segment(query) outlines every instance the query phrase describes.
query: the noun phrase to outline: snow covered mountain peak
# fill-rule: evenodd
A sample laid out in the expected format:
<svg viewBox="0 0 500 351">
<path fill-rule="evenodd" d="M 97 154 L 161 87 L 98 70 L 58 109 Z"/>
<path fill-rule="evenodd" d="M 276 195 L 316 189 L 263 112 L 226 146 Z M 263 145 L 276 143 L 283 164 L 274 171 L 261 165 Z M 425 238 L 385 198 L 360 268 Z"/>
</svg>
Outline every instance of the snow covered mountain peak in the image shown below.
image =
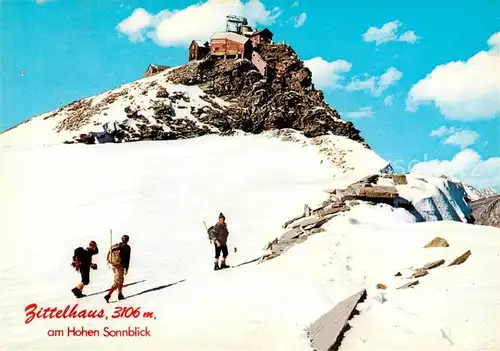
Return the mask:
<svg viewBox="0 0 500 351">
<path fill-rule="evenodd" d="M 322 92 L 314 88 L 311 72 L 297 56 L 291 47 L 284 44 L 268 44 L 260 48 L 259 57 L 268 64 L 266 76 L 262 75 L 252 61 L 247 59 L 227 60 L 198 60 L 179 67 L 171 68 L 92 97 L 83 98 L 58 109 L 32 118 L 0 135 L 0 144 L 15 145 L 21 143 L 50 144 L 81 142 L 88 143 L 105 142 L 112 138 L 125 142 L 143 140 L 168 140 L 183 139 L 210 134 L 228 135 L 238 131 L 257 134 L 267 130 L 290 128 L 300 131 L 307 137 L 331 134 L 344 136 L 368 146 L 352 123 L 342 120 L 339 114 L 325 103 Z"/>
</svg>

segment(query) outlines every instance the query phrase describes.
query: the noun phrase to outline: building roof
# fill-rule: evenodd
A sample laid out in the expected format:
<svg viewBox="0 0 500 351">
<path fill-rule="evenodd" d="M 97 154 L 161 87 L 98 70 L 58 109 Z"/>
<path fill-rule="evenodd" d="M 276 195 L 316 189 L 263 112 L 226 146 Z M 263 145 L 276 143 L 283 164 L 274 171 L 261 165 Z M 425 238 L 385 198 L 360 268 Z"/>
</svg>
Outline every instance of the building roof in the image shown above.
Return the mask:
<svg viewBox="0 0 500 351">
<path fill-rule="evenodd" d="M 148 67 L 148 68 L 150 67 L 160 69 L 166 69 L 170 68 L 169 66 L 161 65 L 150 64 Z"/>
<path fill-rule="evenodd" d="M 151 66 L 151 68 L 166 69 L 170 68 L 169 66 L 159 65 L 155 65 L 151 64 L 148 66 L 148 70 Z"/>
<path fill-rule="evenodd" d="M 273 36 L 273 34 L 269 29 L 265 28 L 260 30 L 259 30 L 253 33 L 252 32 L 252 36 L 254 36 L 262 33 L 267 32 Z"/>
<path fill-rule="evenodd" d="M 249 40 L 247 37 L 231 32 L 217 32 L 212 35 L 211 39 L 225 39 L 240 43 L 240 44 L 244 44 Z"/>
<path fill-rule="evenodd" d="M 193 40 L 193 44 L 194 43 L 199 47 L 208 47 L 205 45 L 207 44 L 199 40 Z"/>
</svg>

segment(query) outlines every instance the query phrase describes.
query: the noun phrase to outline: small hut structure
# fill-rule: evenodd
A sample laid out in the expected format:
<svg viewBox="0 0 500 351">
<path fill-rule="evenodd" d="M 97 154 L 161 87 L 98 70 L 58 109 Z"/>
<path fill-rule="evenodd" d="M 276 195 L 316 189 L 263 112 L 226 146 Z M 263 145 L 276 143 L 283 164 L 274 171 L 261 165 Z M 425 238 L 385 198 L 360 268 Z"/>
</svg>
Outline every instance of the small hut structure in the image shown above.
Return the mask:
<svg viewBox="0 0 500 351">
<path fill-rule="evenodd" d="M 166 70 L 166 69 L 170 68 L 169 66 L 161 65 L 156 65 L 150 64 L 145 72 L 144 77 L 149 77 L 159 73 Z"/>
<path fill-rule="evenodd" d="M 189 61 L 198 60 L 204 59 L 210 52 L 210 48 L 208 44 L 208 42 L 203 43 L 203 42 L 195 40 L 193 40 L 189 48 Z"/>
<path fill-rule="evenodd" d="M 268 29 L 266 28 L 252 33 L 250 37 L 254 48 L 261 44 L 268 44 L 272 43 L 273 33 Z"/>
<path fill-rule="evenodd" d="M 211 50 L 210 52 L 212 57 L 218 58 L 222 58 L 226 59 L 231 58 L 246 58 L 250 60 L 252 59 L 252 44 L 249 38 L 232 32 L 217 32 L 212 35 L 211 40 L 210 46 Z"/>
</svg>

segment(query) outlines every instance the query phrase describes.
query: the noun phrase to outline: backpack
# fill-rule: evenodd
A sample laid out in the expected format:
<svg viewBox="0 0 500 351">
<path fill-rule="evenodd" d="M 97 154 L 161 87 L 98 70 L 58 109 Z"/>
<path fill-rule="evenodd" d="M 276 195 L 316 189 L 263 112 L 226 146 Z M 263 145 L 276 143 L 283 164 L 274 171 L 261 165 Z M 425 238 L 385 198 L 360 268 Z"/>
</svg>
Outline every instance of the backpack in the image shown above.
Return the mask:
<svg viewBox="0 0 500 351">
<path fill-rule="evenodd" d="M 209 240 L 212 241 L 214 240 L 213 236 L 211 232 L 214 227 L 215 226 L 210 226 L 207 230 Z"/>
<path fill-rule="evenodd" d="M 72 259 L 72 263 L 71 265 L 76 269 L 74 270 L 79 271 L 80 268 L 81 256 L 84 251 L 83 247 L 79 247 L 74 250 L 74 251 Z"/>
<path fill-rule="evenodd" d="M 81 255 L 84 250 L 83 247 L 79 247 L 74 250 L 73 259 L 74 260 L 76 259 L 81 260 Z"/>
<path fill-rule="evenodd" d="M 107 257 L 107 262 L 112 265 L 115 266 L 117 266 L 121 264 L 120 250 L 113 250 L 121 246 L 121 243 L 116 244 L 112 245 L 108 252 Z"/>
</svg>

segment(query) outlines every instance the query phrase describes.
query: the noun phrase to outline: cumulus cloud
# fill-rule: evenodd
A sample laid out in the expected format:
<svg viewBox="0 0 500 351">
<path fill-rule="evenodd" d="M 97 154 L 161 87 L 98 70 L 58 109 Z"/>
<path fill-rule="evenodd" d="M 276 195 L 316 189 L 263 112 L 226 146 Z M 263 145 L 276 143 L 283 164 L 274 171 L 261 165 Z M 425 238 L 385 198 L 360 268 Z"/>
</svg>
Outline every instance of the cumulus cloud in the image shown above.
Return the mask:
<svg viewBox="0 0 500 351">
<path fill-rule="evenodd" d="M 439 176 L 443 174 L 459 179 L 464 182 L 478 188 L 492 187 L 500 191 L 500 161 L 500 157 L 492 157 L 483 161 L 480 155 L 476 152 L 470 149 L 464 149 L 458 153 L 450 160 L 434 160 L 417 163 L 412 167 L 411 172 Z"/>
<path fill-rule="evenodd" d="M 377 45 L 387 42 L 392 41 L 397 39 L 396 32 L 401 23 L 398 21 L 393 21 L 384 24 L 381 28 L 373 27 L 369 27 L 367 31 L 362 35 L 364 41 L 368 42 L 375 41 Z"/>
<path fill-rule="evenodd" d="M 371 92 L 374 96 L 379 96 L 392 85 L 402 78 L 403 73 L 394 67 L 389 67 L 385 73 L 378 77 L 374 76 L 364 79 L 360 79 L 356 77 L 353 78 L 350 83 L 345 86 L 345 90 L 350 91 L 360 91 L 367 90 Z"/>
<path fill-rule="evenodd" d="M 418 41 L 418 39 L 422 39 L 416 35 L 414 31 L 410 30 L 411 31 L 407 31 L 400 35 L 397 40 L 403 42 L 414 43 Z"/>
<path fill-rule="evenodd" d="M 294 17 L 293 19 L 294 23 L 294 27 L 297 28 L 301 27 L 305 22 L 307 18 L 307 14 L 304 12 L 297 17 Z"/>
<path fill-rule="evenodd" d="M 382 27 L 378 28 L 373 26 L 369 27 L 367 31 L 362 35 L 363 40 L 367 42 L 375 42 L 377 46 L 389 42 L 394 41 L 398 41 L 410 43 L 414 43 L 418 41 L 422 37 L 418 37 L 415 32 L 411 30 L 407 31 L 402 34 L 398 36 L 398 30 L 402 24 L 400 21 L 396 20 L 384 24 Z"/>
<path fill-rule="evenodd" d="M 356 118 L 370 117 L 373 116 L 375 114 L 372 110 L 372 106 L 365 106 L 367 107 L 363 107 L 356 111 L 342 113 L 343 117 Z"/>
<path fill-rule="evenodd" d="M 402 78 L 403 74 L 403 73 L 394 67 L 390 67 L 384 74 L 382 74 L 378 80 L 378 87 L 376 91 L 376 95 L 380 95 L 381 94 L 389 87 L 395 83 Z"/>
<path fill-rule="evenodd" d="M 476 142 L 480 135 L 476 132 L 471 130 L 461 130 L 463 131 L 459 131 L 452 134 L 444 140 L 444 144 L 448 144 L 458 146 L 462 149 L 472 145 Z"/>
<path fill-rule="evenodd" d="M 500 32 L 498 32 L 494 34 L 488 39 L 488 43 L 487 41 L 489 47 L 498 50 L 496 51 L 500 50 Z"/>
<path fill-rule="evenodd" d="M 272 25 L 281 14 L 281 10 L 277 7 L 268 10 L 260 0 L 245 2 L 239 1 L 230 1 L 208 0 L 208 1 L 189 6 L 183 9 L 166 9 L 154 15 L 141 8 L 134 10 L 132 14 L 117 25 L 116 29 L 121 33 L 127 35 L 132 42 L 136 42 L 150 38 L 160 45 L 165 46 L 188 46 L 192 40 L 207 40 L 213 32 L 225 30 L 226 19 L 227 13 L 246 17 L 251 25 Z"/>
<path fill-rule="evenodd" d="M 384 105 L 387 106 L 392 106 L 394 101 L 394 95 L 389 95 L 384 98 Z"/>
<path fill-rule="evenodd" d="M 316 87 L 320 89 L 334 88 L 338 88 L 342 87 L 341 82 L 344 78 L 342 74 L 350 71 L 352 66 L 350 62 L 343 60 L 337 60 L 329 62 L 320 57 L 316 57 L 309 60 L 304 61 L 304 65 L 312 72 L 313 81 Z"/>
<path fill-rule="evenodd" d="M 127 35 L 132 42 L 137 42 L 145 40 L 144 34 L 144 30 L 150 26 L 153 21 L 153 16 L 143 8 L 139 8 L 134 10 L 132 14 L 127 18 L 118 24 L 117 29 L 121 33 Z"/>
<path fill-rule="evenodd" d="M 480 51 L 466 61 L 456 61 L 437 66 L 423 79 L 417 82 L 409 91 L 406 103 L 408 111 L 415 112 L 420 105 L 433 103 L 447 119 L 469 121 L 494 118 L 500 115 L 500 31 L 489 37 L 488 44 L 490 49 L 486 51 Z"/>
<path fill-rule="evenodd" d="M 470 146 L 476 143 L 480 136 L 477 132 L 470 130 L 464 130 L 451 127 L 442 126 L 437 129 L 432 131 L 429 136 L 442 138 L 443 144 L 453 145 L 461 147 L 462 149 Z"/>
<path fill-rule="evenodd" d="M 316 57 L 312 59 L 304 61 L 305 66 L 311 70 L 314 84 L 321 89 L 336 89 L 348 91 L 367 91 L 376 96 L 380 96 L 383 92 L 398 81 L 404 74 L 392 66 L 387 71 L 380 76 L 372 76 L 365 74 L 361 79 L 357 76 L 352 77 L 350 81 L 345 82 L 344 74 L 349 73 L 353 65 L 349 62 L 344 60 L 337 60 L 329 62 L 321 57 Z"/>
</svg>

